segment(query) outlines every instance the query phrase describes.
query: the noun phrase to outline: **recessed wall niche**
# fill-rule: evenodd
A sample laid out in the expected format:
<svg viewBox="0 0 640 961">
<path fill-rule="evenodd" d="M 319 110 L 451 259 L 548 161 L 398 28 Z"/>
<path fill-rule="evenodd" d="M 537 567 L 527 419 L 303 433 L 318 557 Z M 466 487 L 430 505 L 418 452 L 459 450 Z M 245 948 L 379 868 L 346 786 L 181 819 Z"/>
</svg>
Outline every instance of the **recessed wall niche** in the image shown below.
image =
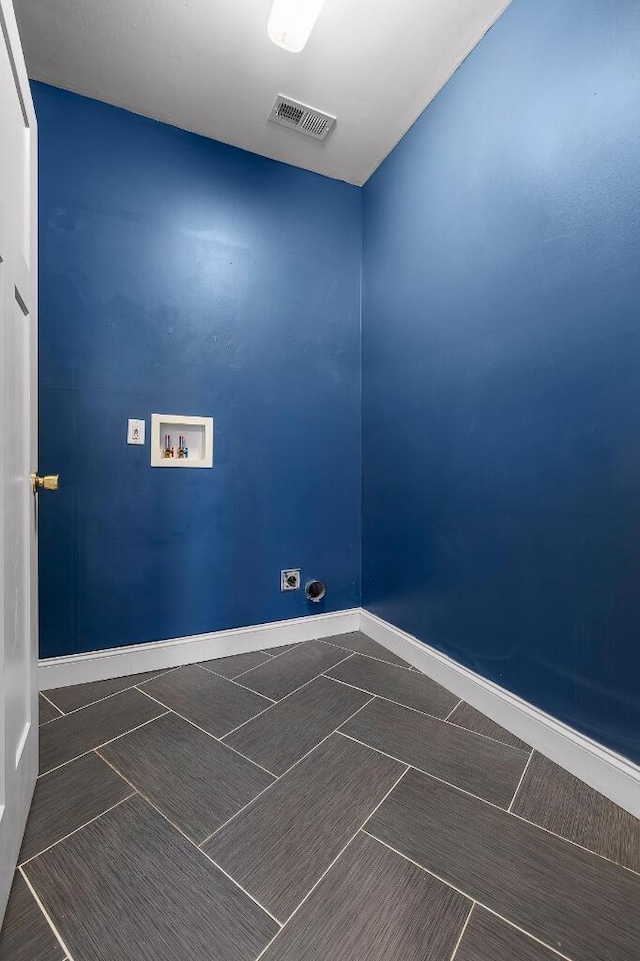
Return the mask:
<svg viewBox="0 0 640 961">
<path fill-rule="evenodd" d="M 151 467 L 189 468 L 213 468 L 213 418 L 209 417 L 167 414 L 151 414 Z"/>
</svg>

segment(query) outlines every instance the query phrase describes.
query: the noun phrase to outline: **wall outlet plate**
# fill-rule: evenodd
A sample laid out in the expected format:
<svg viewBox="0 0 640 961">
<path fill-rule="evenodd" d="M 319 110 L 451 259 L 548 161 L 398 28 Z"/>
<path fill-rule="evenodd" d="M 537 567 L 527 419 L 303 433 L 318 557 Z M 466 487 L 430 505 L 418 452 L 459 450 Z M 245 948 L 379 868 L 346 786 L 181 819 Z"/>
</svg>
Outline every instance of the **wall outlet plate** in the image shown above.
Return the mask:
<svg viewBox="0 0 640 961">
<path fill-rule="evenodd" d="M 301 585 L 300 569 L 287 569 L 281 571 L 281 591 L 292 591 L 299 590 Z"/>
<path fill-rule="evenodd" d="M 141 419 L 128 419 L 127 444 L 134 445 L 145 445 L 145 421 Z"/>
</svg>

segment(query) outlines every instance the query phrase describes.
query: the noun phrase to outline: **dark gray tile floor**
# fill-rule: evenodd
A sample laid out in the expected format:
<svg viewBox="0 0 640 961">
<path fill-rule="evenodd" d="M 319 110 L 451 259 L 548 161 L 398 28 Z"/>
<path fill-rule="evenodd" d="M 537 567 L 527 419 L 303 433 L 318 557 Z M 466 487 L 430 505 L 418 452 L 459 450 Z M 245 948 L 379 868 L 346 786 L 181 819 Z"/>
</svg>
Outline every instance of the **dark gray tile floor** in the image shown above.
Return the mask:
<svg viewBox="0 0 640 961">
<path fill-rule="evenodd" d="M 40 773 L 44 774 L 92 750 L 110 740 L 161 715 L 167 709 L 135 689 L 130 689 L 92 704 L 82 710 L 67 714 L 42 726 L 40 730 Z"/>
<path fill-rule="evenodd" d="M 104 961 L 146 961 L 217 958 L 238 961 L 255 958 L 279 929 L 277 923 L 138 795 L 132 797 L 25 866 L 26 878 L 32 883 L 74 960 L 89 959 Z"/>
<path fill-rule="evenodd" d="M 235 681 L 220 677 L 195 664 L 172 671 L 141 686 L 140 690 L 167 708 L 182 716 L 214 737 L 222 736 L 269 707 L 272 701 L 241 686 Z"/>
<path fill-rule="evenodd" d="M 640 876 L 583 849 L 453 787 L 411 769 L 391 797 L 375 813 L 365 828 L 375 837 L 472 898 L 566 956 L 594 961 L 637 961 L 640 944 Z"/>
<path fill-rule="evenodd" d="M 473 908 L 455 957 L 456 961 L 557 961 L 558 955 L 545 947 L 539 942 L 477 905 Z"/>
<path fill-rule="evenodd" d="M 449 716 L 448 720 L 466 729 L 523 750 L 528 751 L 528 745 L 511 733 L 465 702 L 460 702 Z"/>
<path fill-rule="evenodd" d="M 640 956 L 640 823 L 505 730 L 358 632 L 170 670 L 48 692 L 41 699 L 41 770 L 0 942 L 0 961 L 264 961 L 583 961 L 637 961 Z"/>
<path fill-rule="evenodd" d="M 492 740 L 480 741 L 478 737 L 450 723 L 418 713 L 391 702 L 376 698 L 354 717 L 340 728 L 341 732 L 366 743 L 385 754 L 404 761 L 421 770 L 501 806 L 508 807 L 514 795 L 530 754 Z"/>
<path fill-rule="evenodd" d="M 534 752 L 512 809 L 513 812 L 530 821 L 640 873 L 640 821 L 537 752 Z"/>
<path fill-rule="evenodd" d="M 360 631 L 356 631 L 323 639 L 324 643 L 328 643 L 355 653 L 359 653 L 390 663 L 396 664 L 410 669 L 411 665 Z"/>
<path fill-rule="evenodd" d="M 265 650 L 261 652 L 274 657 L 293 649 L 298 646 L 300 642 L 296 642 L 291 644 L 283 645 Z"/>
<path fill-rule="evenodd" d="M 370 813 L 392 788 L 406 769 L 404 765 L 337 734 L 333 734 L 300 763 L 287 773 L 268 791 L 217 832 L 202 848 L 205 852 L 280 920 L 283 924 L 365 821 Z"/>
<path fill-rule="evenodd" d="M 62 715 L 62 711 L 57 708 L 40 693 L 38 701 L 39 703 L 39 724 L 40 726 Z"/>
<path fill-rule="evenodd" d="M 5 961 L 63 961 L 66 954 L 38 905 L 21 873 L 17 872 L 14 878 L 9 901 L 0 936 L 0 957 Z"/>
<path fill-rule="evenodd" d="M 400 666 L 386 664 L 376 659 L 358 654 L 354 655 L 328 672 L 329 676 L 367 692 L 398 703 L 404 706 L 441 718 L 446 717 L 459 702 L 459 698 L 437 683 L 417 672 L 413 672 Z"/>
<path fill-rule="evenodd" d="M 435 961 L 450 958 L 471 905 L 468 899 L 360 831 L 331 871 L 327 874 L 266 953 L 263 961 L 324 961 L 328 958 L 344 961 L 362 957 L 370 961 L 386 961 L 390 958 Z"/>
<path fill-rule="evenodd" d="M 20 854 L 20 861 L 25 862 L 103 813 L 109 808 L 132 794 L 133 789 L 92 751 L 72 763 L 65 764 L 44 777 L 38 778 Z"/>
<path fill-rule="evenodd" d="M 279 656 L 242 675 L 242 683 L 247 687 L 275 701 L 291 693 L 305 683 L 342 661 L 351 656 L 349 652 L 318 641 L 311 641 L 305 644 L 299 645 Z"/>
<path fill-rule="evenodd" d="M 231 746 L 275 774 L 280 775 L 311 750 L 370 700 L 369 695 L 348 686 L 337 684 L 325 677 L 318 677 L 279 702 L 269 710 L 246 723 L 224 738 L 224 743 Z"/>
<path fill-rule="evenodd" d="M 61 712 L 66 714 L 112 695 L 133 687 L 138 684 L 164 673 L 163 671 L 156 671 L 76 685 L 46 691 L 46 698 Z"/>
<path fill-rule="evenodd" d="M 270 660 L 272 656 L 264 652 L 259 651 L 255 652 L 250 652 L 203 662 L 200 662 L 200 666 L 205 668 L 216 674 L 229 679 L 235 679 L 247 671 L 252 669 Z"/>
<path fill-rule="evenodd" d="M 175 714 L 167 714 L 156 723 L 144 726 L 104 746 L 97 753 L 188 837 L 196 843 L 202 842 L 274 781 L 275 777 Z"/>
</svg>

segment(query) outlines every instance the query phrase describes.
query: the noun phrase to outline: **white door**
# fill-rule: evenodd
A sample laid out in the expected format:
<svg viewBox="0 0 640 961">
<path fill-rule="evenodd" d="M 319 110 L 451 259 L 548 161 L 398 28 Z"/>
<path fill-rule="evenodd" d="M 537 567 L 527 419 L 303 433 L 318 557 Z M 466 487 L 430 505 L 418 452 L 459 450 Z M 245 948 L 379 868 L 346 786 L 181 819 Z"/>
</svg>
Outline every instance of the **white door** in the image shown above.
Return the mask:
<svg viewBox="0 0 640 961">
<path fill-rule="evenodd" d="M 37 469 L 37 132 L 34 112 L 11 0 L 0 0 L 0 503 L 0 922 L 3 916 L 37 774 L 38 735 L 36 674 L 38 641 L 37 604 L 37 499 L 32 492 L 30 475 Z"/>
</svg>

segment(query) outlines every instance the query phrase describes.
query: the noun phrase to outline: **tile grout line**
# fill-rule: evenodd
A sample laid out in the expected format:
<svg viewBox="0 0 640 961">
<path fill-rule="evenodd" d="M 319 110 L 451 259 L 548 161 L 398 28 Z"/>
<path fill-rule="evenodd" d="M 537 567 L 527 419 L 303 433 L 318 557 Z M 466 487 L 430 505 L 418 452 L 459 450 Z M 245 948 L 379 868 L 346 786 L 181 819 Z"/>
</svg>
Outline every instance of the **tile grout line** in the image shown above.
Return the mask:
<svg viewBox="0 0 640 961">
<path fill-rule="evenodd" d="M 323 872 L 301 901 L 281 925 L 281 929 L 259 954 L 255 961 L 259 961 L 277 938 L 301 908 L 311 896 L 357 836 L 362 831 L 364 826 L 376 812 L 379 808 L 395 789 L 410 768 L 406 767 L 404 770 L 366 818 L 362 825 L 347 842 Z"/>
<path fill-rule="evenodd" d="M 405 765 L 405 769 L 396 781 L 392 787 L 375 807 L 366 819 L 361 826 L 360 831 L 364 831 L 366 826 L 382 805 L 392 793 L 410 769 L 410 765 Z"/>
<path fill-rule="evenodd" d="M 67 712 L 61 712 L 61 717 L 66 717 L 71 716 L 97 704 L 111 699 L 121 694 L 134 689 L 138 689 L 136 683 L 112 693 L 96 699 Z M 180 668 L 160 669 L 160 673 L 156 674 L 152 677 L 148 678 L 145 682 L 137 682 L 140 683 L 146 683 L 156 679 L 161 675 L 172 673 Z M 47 698 L 47 699 L 60 712 L 60 708 Z M 87 683 L 102 683 L 99 681 L 93 682 L 84 682 Z M 81 686 L 83 685 L 69 685 L 70 687 Z M 51 720 L 58 720 L 61 718 L 54 718 Z M 44 696 L 44 691 L 39 693 Z M 152 672 L 142 672 L 145 673 L 154 673 Z M 48 689 L 52 691 L 57 689 Z"/>
<path fill-rule="evenodd" d="M 225 827 L 241 813 L 252 804 L 256 801 L 272 787 L 281 778 L 276 778 L 276 780 L 261 790 L 257 795 L 244 805 L 229 818 L 217 827 L 214 832 L 213 832 L 202 841 L 197 844 L 198 849 L 204 853 L 203 848 L 221 829 Z"/>
<path fill-rule="evenodd" d="M 274 782 L 278 779 L 278 775 L 268 769 L 256 761 L 244 754 L 228 743 L 224 742 L 220 739 L 216 739 L 221 745 L 233 752 L 244 760 L 249 762 L 274 778 Z"/>
<path fill-rule="evenodd" d="M 367 689 L 359 687 L 357 685 L 344 681 L 339 678 L 333 677 L 327 673 L 322 675 L 335 682 L 362 692 L 370 694 L 380 699 L 404 708 L 415 713 L 437 720 L 443 721 L 443 719 L 434 714 L 419 710 L 406 704 L 380 694 L 371 692 Z M 484 735 L 477 735 L 485 738 L 489 740 L 495 740 Z M 332 667 L 327 670 L 333 670 Z"/>
<path fill-rule="evenodd" d="M 351 650 L 351 653 L 388 665 L 392 667 L 397 667 L 415 674 L 415 669 L 406 662 L 401 664 L 396 662 L 386 660 L 380 657 L 362 652 L 349 649 L 333 643 L 326 639 L 320 639 L 323 643 L 341 650 Z M 419 671 L 418 673 L 423 673 Z"/>
<path fill-rule="evenodd" d="M 408 767 L 425 776 L 433 779 L 482 803 L 490 806 L 532 827 L 580 849 L 615 866 L 636 876 L 640 876 L 640 872 L 609 858 L 570 839 L 556 833 L 542 825 L 538 824 L 500 806 L 436 775 L 398 758 L 353 737 L 338 729 L 335 733 L 400 763 L 408 764 Z"/>
<path fill-rule="evenodd" d="M 518 752 L 523 755 L 527 755 L 531 748 L 528 746 L 525 748 L 518 747 L 505 741 L 478 732 L 459 724 L 449 719 L 449 718 L 455 711 L 459 705 L 453 710 L 443 722 L 457 729 L 494 743 Z M 459 703 L 463 703 L 462 699 Z"/>
<path fill-rule="evenodd" d="M 293 649 L 314 640 L 318 640 L 318 638 L 312 638 L 306 641 L 291 642 L 291 645 L 287 644 L 269 649 L 259 649 L 259 653 L 265 653 L 273 659 L 289 652 L 281 650 L 281 647 L 290 647 Z M 275 654 L 271 654 L 270 651 L 280 651 L 280 653 Z"/>
<path fill-rule="evenodd" d="M 265 656 L 265 660 L 251 668 L 232 677 L 229 677 L 216 671 L 211 667 L 205 665 L 212 662 L 197 663 L 191 666 L 196 666 L 220 678 L 231 681 L 235 681 L 245 673 L 258 667 L 261 667 L 273 660 L 275 658 Z M 242 656 L 242 653 L 237 655 L 231 655 L 229 657 Z M 220 658 L 220 660 L 225 660 L 225 658 Z"/>
<path fill-rule="evenodd" d="M 206 858 L 219 870 L 252 901 L 277 923 L 281 923 L 231 876 L 216 864 L 205 852 L 201 850 L 197 843 L 191 838 L 176 824 L 152 801 L 119 771 L 111 762 L 99 755 L 105 763 L 109 765 L 117 774 L 131 786 L 135 794 L 140 797 L 151 807 L 193 847 L 200 854 Z"/>
<path fill-rule="evenodd" d="M 224 735 L 226 737 L 245 724 L 258 717 L 285 701 L 320 677 L 325 675 L 318 674 L 304 682 L 296 688 L 285 695 L 281 698 L 274 701 L 268 708 L 244 722 L 236 728 Z M 275 658 L 271 659 L 275 661 Z"/>
<path fill-rule="evenodd" d="M 283 652 L 283 654 L 276 657 L 272 657 L 268 658 L 264 661 L 259 664 L 245 670 L 236 675 L 235 679 L 242 677 L 246 675 L 259 668 L 264 667 L 273 661 L 289 653 L 293 653 L 293 651 L 289 651 L 287 652 Z"/>
<path fill-rule="evenodd" d="M 460 945 L 462 941 L 468 925 L 472 914 L 477 902 L 472 899 L 472 903 L 464 923 L 461 931 L 454 948 L 453 952 L 449 961 L 454 961 Z"/>
<path fill-rule="evenodd" d="M 163 707 L 167 707 L 166 714 L 172 714 L 181 719 L 213 740 L 222 745 L 223 743 L 221 738 L 217 737 L 190 719 L 171 708 L 168 708 L 164 703 L 159 701 L 151 695 L 144 691 L 140 690 L 146 697 Z M 230 745 L 225 743 L 224 746 L 240 756 L 272 777 L 276 778 L 277 776 L 263 766 L 242 754 Z"/>
<path fill-rule="evenodd" d="M 509 813 L 506 809 L 477 795 L 472 792 L 430 772 L 396 756 L 388 753 L 351 735 L 338 729 L 337 733 L 341 736 L 354 742 L 370 749 L 383 756 L 400 763 L 407 764 L 409 768 L 423 775 L 434 779 L 483 803 L 485 803 L 505 813 Z"/>
<path fill-rule="evenodd" d="M 226 877 L 241 891 L 278 925 L 282 930 L 282 925 L 280 921 L 252 895 L 224 869 L 200 847 L 196 846 L 196 850 L 210 862 L 219 871 Z"/>
<path fill-rule="evenodd" d="M 263 698 L 273 704 L 277 702 L 273 699 L 259 692 L 247 687 L 234 679 L 223 677 L 197 663 L 189 665 L 183 665 L 186 667 L 194 667 L 214 676 L 244 689 L 255 695 Z M 261 667 L 270 662 L 264 662 L 251 670 L 255 670 L 259 667 Z"/>
<path fill-rule="evenodd" d="M 278 700 L 274 701 L 271 705 L 252 717 L 243 722 L 224 734 L 221 739 L 222 740 L 252 721 L 263 715 L 273 708 L 282 703 L 292 696 L 311 684 L 320 677 L 326 677 L 326 674 L 318 674 L 305 682 Z M 343 660 L 348 660 L 348 657 Z M 343 663 L 344 661 L 338 662 Z"/>
<path fill-rule="evenodd" d="M 280 775 L 276 776 L 276 780 L 265 788 L 257 795 L 221 825 L 198 846 L 201 846 L 207 843 L 224 827 L 239 815 L 243 811 L 256 801 L 259 797 L 271 788 L 287 774 L 292 770 L 334 734 L 338 732 L 338 727 L 328 734 L 308 751 L 290 766 Z M 374 698 L 371 698 L 342 723 L 346 723 L 368 704 Z"/>
<path fill-rule="evenodd" d="M 22 862 L 18 865 L 19 869 L 31 863 L 42 855 L 67 839 L 90 824 L 98 820 L 108 812 L 113 810 L 137 793 L 137 789 L 130 785 L 133 789 L 131 793 L 106 809 L 99 814 L 80 825 L 76 828 L 43 849 L 36 854 Z M 104 761 L 101 755 L 97 755 Z"/>
<path fill-rule="evenodd" d="M 526 755 L 531 749 L 530 744 L 525 747 L 519 747 L 503 740 L 500 740 L 473 730 L 447 718 L 446 723 L 458 729 L 493 742 L 512 749 Z M 517 737 L 509 731 L 505 728 L 512 737 Z M 456 705 L 453 714 L 459 705 Z M 460 703 L 465 703 L 462 699 Z M 526 742 L 522 741 L 523 745 Z"/>
<path fill-rule="evenodd" d="M 491 737 L 471 730 L 446 719 L 415 708 L 380 694 L 374 694 L 374 696 L 382 700 L 418 714 L 449 725 L 454 727 L 476 737 L 495 743 L 524 755 L 529 752 Z M 328 679 L 360 691 L 371 694 L 368 690 L 333 677 L 328 674 L 322 674 Z M 456 705 L 454 710 L 460 705 Z"/>
<path fill-rule="evenodd" d="M 283 927 L 289 922 L 313 893 L 349 846 L 381 806 L 393 792 L 404 777 L 409 769 L 406 765 L 405 768 L 389 789 L 375 806 L 373 810 L 369 813 L 364 821 L 328 866 L 302 900 L 284 922 Z"/>
<path fill-rule="evenodd" d="M 526 763 L 513 795 L 510 803 L 507 809 L 508 813 L 512 813 L 512 808 L 521 787 L 530 764 L 534 753 L 534 749 L 532 748 L 529 756 Z"/>
<path fill-rule="evenodd" d="M 49 914 L 45 908 L 38 894 L 21 866 L 19 869 L 20 873 L 28 887 L 41 912 L 59 943 L 65 955 L 64 961 L 74 961 L 73 957 L 62 937 Z"/>
<path fill-rule="evenodd" d="M 252 721 L 262 716 L 268 712 L 280 702 L 276 702 L 270 705 L 262 711 L 243 722 L 221 736 L 220 741 L 225 742 L 223 740 Z"/>
<path fill-rule="evenodd" d="M 353 657 L 355 653 L 345 651 L 345 657 L 342 658 L 334 664 L 326 668 L 318 674 L 301 685 L 293 691 L 289 692 L 284 697 L 277 699 L 268 698 L 269 700 L 273 700 L 273 703 L 278 703 L 288 697 L 301 687 L 320 676 L 325 676 L 324 671 L 332 670 L 342 664 L 351 657 Z M 239 676 L 245 676 L 259 670 L 270 662 L 263 662 L 262 664 L 250 669 Z M 246 688 L 254 693 L 260 693 L 250 688 Z M 285 652 L 289 654 L 293 652 Z M 244 687 L 246 685 L 239 685 Z M 266 695 L 262 695 L 261 696 L 266 697 Z M 272 658 L 274 661 L 276 658 Z"/>
<path fill-rule="evenodd" d="M 37 779 L 43 778 L 69 764 L 118 739 L 153 722 L 171 711 L 167 710 L 162 713 L 128 730 L 86 750 L 64 762 L 45 772 L 38 774 Z"/>
<path fill-rule="evenodd" d="M 72 716 L 94 705 L 111 699 L 122 693 L 132 689 L 134 685 L 131 686 L 104 696 L 67 712 L 62 712 L 60 717 L 67 717 Z M 55 722 L 61 718 L 54 718 Z"/>
<path fill-rule="evenodd" d="M 58 706 L 53 703 L 49 697 L 47 697 L 45 692 L 39 691 L 39 695 L 51 706 L 58 712 L 59 716 L 65 716 L 65 712 L 62 711 Z M 45 722 L 49 724 L 51 720 L 55 720 L 58 718 L 51 718 L 49 722 Z"/>
<path fill-rule="evenodd" d="M 57 717 L 52 718 L 49 720 L 38 724 L 38 730 L 40 730 L 46 726 L 48 726 L 54 722 L 62 719 L 65 715 L 62 714 Z"/>
<path fill-rule="evenodd" d="M 463 701 L 462 697 L 459 701 L 444 719 L 443 717 L 444 722 L 445 721 L 449 721 L 449 720 L 453 714 L 457 709 L 463 702 Z M 463 728 L 461 729 L 468 730 L 464 728 Z M 453 959 L 450 960 L 453 961 Z"/>
<path fill-rule="evenodd" d="M 296 649 L 303 646 L 304 644 L 310 642 L 300 642 L 297 644 L 295 644 L 291 651 L 284 651 L 280 654 L 274 655 L 270 655 L 268 660 L 264 661 L 260 664 L 241 672 L 235 677 L 241 677 L 250 672 L 257 669 L 258 667 L 262 667 L 266 664 L 269 663 L 269 659 L 274 660 L 285 655 L 286 654 L 291 653 Z M 261 651 L 264 655 L 267 652 Z"/>
<path fill-rule="evenodd" d="M 462 890 L 433 871 L 404 854 L 386 842 L 362 828 L 362 832 L 368 836 L 429 875 L 433 877 L 462 896 L 478 905 L 486 911 L 551 951 L 555 955 L 567 961 L 577 961 L 563 954 L 553 947 L 489 907 L 485 904 L 467 894 Z"/>
</svg>

